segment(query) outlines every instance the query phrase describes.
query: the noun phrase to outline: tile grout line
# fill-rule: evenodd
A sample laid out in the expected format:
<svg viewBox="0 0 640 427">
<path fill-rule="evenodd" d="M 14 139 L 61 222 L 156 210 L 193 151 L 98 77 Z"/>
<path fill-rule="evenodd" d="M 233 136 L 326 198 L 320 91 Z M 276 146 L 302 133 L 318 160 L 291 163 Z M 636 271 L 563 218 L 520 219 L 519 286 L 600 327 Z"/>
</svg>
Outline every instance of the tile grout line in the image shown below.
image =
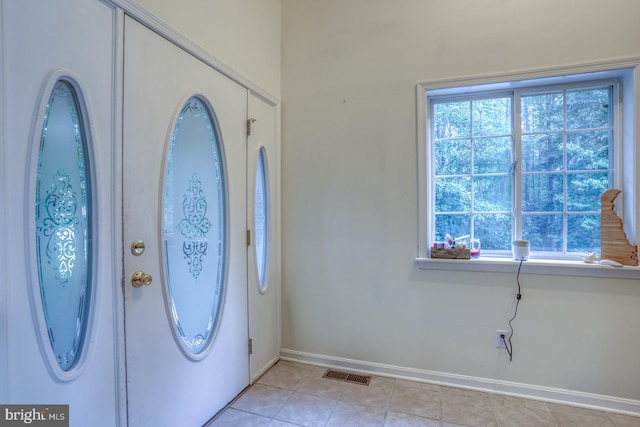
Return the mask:
<svg viewBox="0 0 640 427">
<path fill-rule="evenodd" d="M 496 427 L 499 427 L 500 425 L 497 414 L 497 409 L 495 399 L 492 397 L 494 396 L 489 396 L 491 405 L 492 412 Z"/>
<path fill-rule="evenodd" d="M 383 418 L 383 422 L 382 426 L 384 427 L 386 424 L 390 406 L 391 405 L 391 401 L 393 397 L 393 393 L 395 389 L 397 381 L 395 378 L 389 395 L 389 397 L 385 410 L 384 416 Z M 372 376 L 372 380 L 373 382 L 373 378 Z"/>
<path fill-rule="evenodd" d="M 548 403 L 543 402 L 545 409 L 547 412 L 554 426 L 555 427 L 559 427 L 551 413 L 551 411 L 547 404 Z"/>
<path fill-rule="evenodd" d="M 276 418 L 277 414 L 284 408 L 291 398 L 297 391 L 300 386 L 309 374 L 308 372 L 305 372 L 305 374 L 300 382 L 298 382 L 293 390 L 287 390 L 291 392 L 286 400 L 274 414 L 271 418 L 273 422 L 273 420 L 281 421 L 293 424 L 289 421 L 287 421 Z M 284 366 L 289 366 L 287 365 L 281 365 Z M 294 368 L 293 366 L 290 367 Z M 285 390 L 287 389 L 282 389 Z"/>
<path fill-rule="evenodd" d="M 439 389 L 440 401 L 440 409 L 439 420 L 441 424 L 444 422 L 443 417 L 443 395 L 442 388 L 440 385 Z"/>
<path fill-rule="evenodd" d="M 324 423 L 324 426 L 326 427 L 329 422 L 334 414 L 336 410 L 337 406 L 340 401 L 338 397 L 337 399 L 330 399 L 333 403 L 333 407 L 330 414 L 329 415 Z M 306 379 L 312 376 L 312 372 L 311 371 L 307 371 L 301 382 L 298 385 L 296 391 L 303 384 Z M 318 397 L 325 397 L 323 396 L 317 396 L 313 395 L 313 396 Z M 344 388 L 342 392 L 343 394 L 344 392 Z M 340 398 L 342 395 L 341 393 Z"/>
</svg>

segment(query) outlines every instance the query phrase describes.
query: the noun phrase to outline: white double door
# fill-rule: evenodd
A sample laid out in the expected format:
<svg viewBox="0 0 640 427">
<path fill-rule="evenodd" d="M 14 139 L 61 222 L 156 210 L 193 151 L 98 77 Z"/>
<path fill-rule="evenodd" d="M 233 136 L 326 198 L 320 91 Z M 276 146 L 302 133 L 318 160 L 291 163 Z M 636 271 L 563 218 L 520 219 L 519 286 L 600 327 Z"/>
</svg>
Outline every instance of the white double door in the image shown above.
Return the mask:
<svg viewBox="0 0 640 427">
<path fill-rule="evenodd" d="M 260 371 L 277 357 L 277 269 L 269 269 L 273 281 L 266 291 L 257 293 L 253 269 L 248 267 L 247 227 L 251 228 L 251 205 L 255 164 L 247 165 L 246 113 L 251 107 L 247 90 L 102 1 L 62 0 L 53 3 L 28 0 L 2 2 L 3 73 L 1 193 L 3 204 L 2 280 L 0 310 L 0 403 L 41 404 L 69 404 L 71 425 L 197 426 L 207 421 L 247 386 L 250 380 L 248 341 L 250 328 L 259 335 L 260 364 L 250 369 Z M 87 158 L 91 169 L 92 221 L 90 300 L 80 361 L 67 372 L 56 365 L 44 317 L 36 256 L 34 195 L 38 172 L 38 152 L 44 128 L 47 103 L 56 80 L 69 81 L 78 93 L 87 139 Z M 210 107 L 218 127 L 225 174 L 225 268 L 223 297 L 210 348 L 190 356 L 181 343 L 171 300 L 164 246 L 164 189 L 169 144 L 182 107 L 194 95 Z M 130 280 L 138 270 L 151 277 L 151 284 L 136 288 Z M 135 241 L 145 242 L 145 252 L 135 256 L 130 245 Z M 272 105 L 260 120 L 275 120 Z M 255 308 L 256 315 L 248 315 L 248 303 Z M 274 144 L 273 127 L 268 142 Z"/>
<path fill-rule="evenodd" d="M 4 0 L 0 3 L 2 71 L 2 106 L 0 162 L 2 204 L 0 286 L 0 404 L 38 405 L 69 404 L 70 426 L 111 426 L 126 423 L 125 413 L 119 410 L 126 402 L 118 353 L 121 339 L 118 314 L 120 282 L 118 269 L 120 246 L 119 179 L 115 176 L 114 149 L 119 140 L 114 129 L 113 96 L 116 80 L 113 53 L 116 46 L 114 36 L 115 10 L 102 2 L 78 0 L 45 1 L 31 0 L 19 1 Z M 52 201 L 65 199 L 61 190 L 46 183 L 53 175 L 48 172 L 39 177 L 40 163 L 55 161 L 56 148 L 41 151 L 44 140 L 49 146 L 55 134 L 60 133 L 53 115 L 47 120 L 48 104 L 61 80 L 76 94 L 77 103 L 74 114 L 83 126 L 88 203 L 80 200 L 80 186 L 70 185 L 66 195 L 75 195 L 75 201 L 48 205 L 46 213 L 36 205 L 37 184 L 40 179 L 42 193 L 49 191 Z M 54 222 L 60 234 L 52 234 L 47 250 L 69 241 L 62 232 L 77 229 L 63 220 L 71 215 L 78 219 L 84 206 L 89 208 L 91 239 L 79 239 L 75 248 L 88 247 L 88 308 L 77 318 L 84 328 L 84 343 L 76 348 L 80 356 L 69 367 L 52 345 L 60 343 L 57 317 L 65 318 L 66 312 L 60 313 L 60 299 L 50 297 L 49 290 L 57 292 L 61 299 L 75 277 L 82 274 L 82 253 L 69 246 L 65 251 L 38 252 L 37 231 Z M 41 287 L 39 277 L 52 274 L 55 268 L 71 278 Z M 58 176 L 71 172 L 61 161 Z M 46 322 L 43 310 L 46 306 L 50 316 Z M 74 161 L 66 149 L 65 160 Z"/>
<path fill-rule="evenodd" d="M 163 425 L 202 425 L 249 385 L 247 257 L 246 163 L 247 149 L 247 90 L 128 17 L 125 21 L 123 142 L 124 210 L 124 287 L 128 413 L 130 426 Z M 190 147 L 198 133 L 188 134 L 187 125 L 203 118 L 208 113 L 212 121 L 205 124 L 204 135 L 217 140 L 218 164 L 205 158 L 210 146 L 203 150 Z M 205 273 L 217 268 L 220 287 L 215 293 L 213 302 L 220 317 L 210 316 L 211 324 L 205 324 L 212 306 L 184 295 L 200 287 L 212 288 L 217 284 Z M 171 223 L 184 225 L 177 234 L 206 236 L 205 248 L 190 252 L 185 243 L 171 244 L 166 228 Z M 178 200 L 173 207 L 168 205 L 167 175 L 170 171 L 175 181 L 173 198 Z M 137 271 L 150 276 L 151 284 L 135 287 L 130 281 Z M 216 192 L 206 190 L 207 175 L 218 181 L 220 197 L 215 201 Z M 190 347 L 193 335 L 211 341 L 210 348 Z M 199 108 L 190 119 L 185 104 L 194 99 L 198 100 Z M 139 256 L 128 246 L 134 242 L 144 242 L 145 249 Z M 205 325 L 189 319 L 197 310 L 204 311 Z"/>
</svg>

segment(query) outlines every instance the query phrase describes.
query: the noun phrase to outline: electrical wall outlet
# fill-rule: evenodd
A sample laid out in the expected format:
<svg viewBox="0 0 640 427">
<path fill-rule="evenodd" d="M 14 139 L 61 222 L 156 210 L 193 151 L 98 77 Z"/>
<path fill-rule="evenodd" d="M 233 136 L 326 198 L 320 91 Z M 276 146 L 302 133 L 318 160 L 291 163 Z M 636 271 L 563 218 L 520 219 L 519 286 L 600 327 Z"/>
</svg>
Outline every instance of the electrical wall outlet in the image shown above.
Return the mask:
<svg viewBox="0 0 640 427">
<path fill-rule="evenodd" d="M 495 339 L 496 348 L 506 348 L 505 344 L 505 340 L 508 339 L 508 332 L 504 330 L 496 330 Z M 502 337 L 502 336 L 505 336 L 504 341 Z"/>
</svg>

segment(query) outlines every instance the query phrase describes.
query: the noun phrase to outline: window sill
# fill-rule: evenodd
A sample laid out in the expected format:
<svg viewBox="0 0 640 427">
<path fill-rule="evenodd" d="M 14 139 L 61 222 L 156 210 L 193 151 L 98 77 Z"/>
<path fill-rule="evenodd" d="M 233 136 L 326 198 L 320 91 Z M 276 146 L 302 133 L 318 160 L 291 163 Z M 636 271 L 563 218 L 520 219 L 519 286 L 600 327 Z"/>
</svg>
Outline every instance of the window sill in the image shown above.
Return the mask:
<svg viewBox="0 0 640 427">
<path fill-rule="evenodd" d="M 579 276 L 636 279 L 640 279 L 640 266 L 627 266 L 617 267 L 599 264 L 595 263 L 591 264 L 580 261 L 531 259 L 523 262 L 522 273 L 531 274 Z M 519 262 L 510 258 L 482 257 L 476 259 L 464 260 L 448 259 L 416 258 L 415 261 L 418 268 L 423 269 L 486 272 L 499 272 L 514 273 L 518 270 Z"/>
</svg>

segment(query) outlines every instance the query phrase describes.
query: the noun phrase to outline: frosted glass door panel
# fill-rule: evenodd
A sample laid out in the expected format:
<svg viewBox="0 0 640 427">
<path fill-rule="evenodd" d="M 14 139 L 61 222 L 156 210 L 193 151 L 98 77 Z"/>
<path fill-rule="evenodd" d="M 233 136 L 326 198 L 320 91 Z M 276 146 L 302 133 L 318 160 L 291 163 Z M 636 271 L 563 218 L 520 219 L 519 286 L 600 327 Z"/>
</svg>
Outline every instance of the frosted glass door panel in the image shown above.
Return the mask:
<svg viewBox="0 0 640 427">
<path fill-rule="evenodd" d="M 266 160 L 266 153 L 264 147 L 260 147 L 256 170 L 255 197 L 255 210 L 254 214 L 255 226 L 255 256 L 257 267 L 259 288 L 263 292 L 266 288 L 265 274 L 267 266 L 268 232 L 269 224 L 268 186 Z"/>
<path fill-rule="evenodd" d="M 36 196 L 36 231 L 37 259 L 41 299 L 50 344 L 60 368 L 65 371 L 75 366 L 81 353 L 87 324 L 89 301 L 91 294 L 90 275 L 91 269 L 91 187 L 89 179 L 86 141 L 82 119 L 75 91 L 67 81 L 59 80 L 55 85 L 46 108 L 39 154 Z"/>
<path fill-rule="evenodd" d="M 177 118 L 168 154 L 165 185 L 164 224 L 166 272 L 170 311 L 175 328 L 174 332 L 181 346 L 188 356 L 203 354 L 214 337 L 224 298 L 227 244 L 226 217 L 226 184 L 220 138 L 215 118 L 207 102 L 195 96 L 187 101 Z"/>
</svg>

